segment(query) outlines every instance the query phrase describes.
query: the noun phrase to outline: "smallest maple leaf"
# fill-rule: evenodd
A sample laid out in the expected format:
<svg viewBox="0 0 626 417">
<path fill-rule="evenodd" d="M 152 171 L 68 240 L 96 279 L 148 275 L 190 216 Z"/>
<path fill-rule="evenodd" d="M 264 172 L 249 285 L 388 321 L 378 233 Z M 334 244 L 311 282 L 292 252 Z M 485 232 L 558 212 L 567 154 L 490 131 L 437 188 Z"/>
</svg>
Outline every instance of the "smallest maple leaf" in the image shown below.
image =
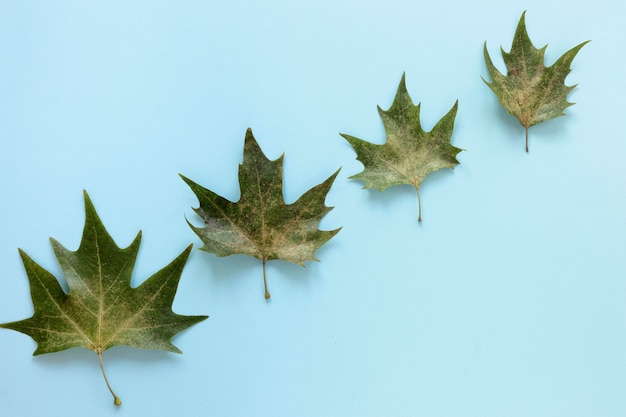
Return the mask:
<svg viewBox="0 0 626 417">
<path fill-rule="evenodd" d="M 551 119 L 565 115 L 564 110 L 575 103 L 567 102 L 567 96 L 576 86 L 567 86 L 563 83 L 571 70 L 570 65 L 580 49 L 589 41 L 584 42 L 571 49 L 564 54 L 550 67 L 544 67 L 544 56 L 547 45 L 539 49 L 534 47 L 526 31 L 525 16 L 525 11 L 519 21 L 514 37 L 510 53 L 505 52 L 501 47 L 503 59 L 507 69 L 506 77 L 495 68 L 484 43 L 484 57 L 491 82 L 483 80 L 497 96 L 499 101 L 506 110 L 517 119 L 525 129 L 526 137 L 526 152 L 528 152 L 528 131 L 530 127 Z"/>
<path fill-rule="evenodd" d="M 407 91 L 404 74 L 403 73 L 394 101 L 387 111 L 377 108 L 384 125 L 387 138 L 386 143 L 381 145 L 370 143 L 346 134 L 341 134 L 351 145 L 357 153 L 357 158 L 364 164 L 364 171 L 349 178 L 364 181 L 364 188 L 376 188 L 380 191 L 395 185 L 406 184 L 414 186 L 418 196 L 418 221 L 422 221 L 420 190 L 421 183 L 431 173 L 444 168 L 452 169 L 459 163 L 456 157 L 462 150 L 450 144 L 458 104 L 458 100 L 450 110 L 435 126 L 430 132 L 423 131 L 420 121 L 420 104 L 414 105 Z"/>
</svg>

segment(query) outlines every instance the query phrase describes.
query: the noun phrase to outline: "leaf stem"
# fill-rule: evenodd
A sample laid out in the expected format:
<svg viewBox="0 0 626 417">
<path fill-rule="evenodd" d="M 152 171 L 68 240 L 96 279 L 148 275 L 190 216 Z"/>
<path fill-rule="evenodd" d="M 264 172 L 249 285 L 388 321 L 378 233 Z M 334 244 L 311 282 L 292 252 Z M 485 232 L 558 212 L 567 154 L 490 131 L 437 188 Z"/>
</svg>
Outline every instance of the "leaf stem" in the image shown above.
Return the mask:
<svg viewBox="0 0 626 417">
<path fill-rule="evenodd" d="M 120 399 L 115 393 L 112 388 L 108 380 L 104 367 L 102 355 L 102 351 L 99 350 L 95 353 L 97 353 L 99 359 L 100 365 L 101 370 L 106 384 L 109 390 L 114 398 L 114 404 L 119 407 L 122 403 Z"/>
<path fill-rule="evenodd" d="M 421 222 L 422 220 L 421 200 L 420 196 L 420 192 L 419 188 L 417 188 L 418 206 L 418 222 Z"/>
<path fill-rule="evenodd" d="M 263 272 L 263 276 L 265 292 L 265 299 L 268 300 L 269 300 L 271 296 L 268 290 L 266 272 L 266 264 L 267 260 L 265 259 L 262 260 Z"/>
<path fill-rule="evenodd" d="M 529 127 L 526 127 L 525 125 L 525 131 L 526 139 L 525 144 L 526 142 L 526 153 L 530 152 L 529 151 L 528 141 L 528 137 Z"/>
</svg>

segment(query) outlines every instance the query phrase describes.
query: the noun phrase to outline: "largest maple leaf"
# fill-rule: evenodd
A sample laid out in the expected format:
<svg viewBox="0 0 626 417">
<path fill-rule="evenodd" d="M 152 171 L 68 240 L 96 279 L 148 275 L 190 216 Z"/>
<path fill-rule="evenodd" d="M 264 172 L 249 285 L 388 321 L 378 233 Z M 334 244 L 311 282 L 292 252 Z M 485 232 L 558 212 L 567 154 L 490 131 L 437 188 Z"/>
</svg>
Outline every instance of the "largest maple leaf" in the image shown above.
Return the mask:
<svg viewBox="0 0 626 417">
<path fill-rule="evenodd" d="M 130 285 L 131 277 L 141 240 L 141 231 L 128 248 L 122 249 L 118 247 L 101 222 L 86 192 L 84 193 L 86 217 L 81 243 L 77 251 L 70 251 L 51 238 L 53 248 L 69 287 L 69 293 L 65 293 L 57 279 L 20 249 L 20 253 L 29 281 L 34 310 L 33 316 L 27 319 L 0 325 L 29 335 L 38 343 L 34 356 L 79 347 L 94 351 L 98 356 L 105 381 L 118 406 L 121 402 L 110 386 L 104 370 L 102 353 L 113 346 L 124 345 L 142 349 L 162 350 L 182 353 L 170 340 L 175 334 L 207 318 L 207 316 L 185 316 L 174 313 L 171 308 L 182 271 L 191 250 L 191 245 L 173 261 L 134 289 Z"/>
<path fill-rule="evenodd" d="M 204 244 L 200 249 L 221 257 L 239 254 L 252 256 L 262 261 L 265 292 L 265 298 L 269 300 L 270 296 L 267 285 L 266 264 L 268 260 L 284 260 L 303 266 L 306 261 L 317 261 L 315 251 L 334 236 L 341 228 L 328 231 L 318 230 L 319 220 L 333 208 L 325 205 L 325 198 L 339 170 L 323 182 L 304 193 L 298 200 L 291 204 L 286 204 L 283 198 L 283 155 L 271 162 L 263 153 L 253 135 L 252 130 L 248 128 L 245 138 L 242 163 L 239 168 L 239 180 L 241 196 L 239 202 L 232 202 L 222 197 L 182 175 L 183 180 L 188 184 L 199 200 L 200 206 L 194 210 L 204 221 L 205 227 L 190 226 Z"/>
</svg>

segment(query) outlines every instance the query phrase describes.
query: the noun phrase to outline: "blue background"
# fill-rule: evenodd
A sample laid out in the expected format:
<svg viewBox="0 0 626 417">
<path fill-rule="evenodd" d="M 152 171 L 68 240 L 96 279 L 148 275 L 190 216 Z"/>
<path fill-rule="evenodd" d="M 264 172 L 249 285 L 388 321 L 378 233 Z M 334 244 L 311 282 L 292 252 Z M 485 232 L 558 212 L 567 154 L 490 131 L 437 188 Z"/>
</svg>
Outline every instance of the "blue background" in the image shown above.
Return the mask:
<svg viewBox="0 0 626 417">
<path fill-rule="evenodd" d="M 173 310 L 182 314 L 208 314 L 210 318 L 174 338 L 184 355 L 116 347 L 104 353 L 109 378 L 125 404 L 116 410 L 103 382 L 96 355 L 81 348 L 32 358 L 35 344 L 26 334 L 0 330 L 0 408 L 6 416 L 419 416 L 626 416 L 626 280 L 624 260 L 626 213 L 624 106 L 624 50 L 626 5 L 613 1 L 456 1 L 446 2 L 334 0 L 330 1 L 0 1 L 0 322 L 19 320 L 32 315 L 28 284 L 17 250 L 19 246 L 59 278 L 60 271 L 47 238 L 52 236 L 72 250 L 78 247 L 84 220 L 82 190 L 87 189 L 106 227 L 120 246 L 127 246 L 140 228 L 145 233 L 133 280 L 136 285 L 169 262 L 190 243 L 201 244 L 184 221 L 198 201 L 177 174 L 182 173 L 231 200 L 239 199 L 237 175 L 246 127 L 251 127 L 265 154 L 273 159 L 285 152 L 285 199 L 290 202 L 343 166 L 326 204 L 337 207 L 321 221 L 321 229 L 344 229 L 316 253 L 321 261 L 301 267 L 276 260 L 267 268 L 272 301 L 263 300 L 261 262 L 244 256 L 220 258 L 194 249 L 182 278 Z M 339 131 L 382 144 L 385 133 L 375 107 L 389 108 L 403 71 L 413 100 L 422 103 L 422 124 L 427 131 L 459 100 L 453 144 L 467 150 L 459 155 L 461 166 L 433 174 L 422 184 L 423 224 L 418 224 L 416 192 L 404 185 L 384 191 L 361 190 L 362 183 L 346 179 L 363 169 Z M 509 49 L 516 25 L 524 9 L 530 37 L 537 47 L 549 43 L 545 61 L 550 64 L 571 47 L 591 38 L 576 58 L 566 84 L 578 84 L 566 116 L 530 129 L 530 154 L 523 152 L 523 128 L 503 110 L 480 77 L 486 75 L 482 52 L 485 40 L 496 65 L 504 71 L 498 47 Z"/>
</svg>

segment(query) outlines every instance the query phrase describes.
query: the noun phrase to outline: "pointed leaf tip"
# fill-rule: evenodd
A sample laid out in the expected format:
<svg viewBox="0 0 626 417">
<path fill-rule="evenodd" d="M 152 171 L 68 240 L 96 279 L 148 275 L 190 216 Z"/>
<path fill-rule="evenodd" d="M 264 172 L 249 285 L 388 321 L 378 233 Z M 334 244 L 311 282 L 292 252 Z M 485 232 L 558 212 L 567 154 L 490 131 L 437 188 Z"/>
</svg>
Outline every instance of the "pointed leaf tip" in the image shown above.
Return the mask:
<svg viewBox="0 0 626 417">
<path fill-rule="evenodd" d="M 83 190 L 83 196 L 84 202 L 86 209 L 93 210 L 95 211 L 95 209 L 92 201 L 87 191 L 85 190 Z"/>
<path fill-rule="evenodd" d="M 256 141 L 256 139 L 254 137 L 254 135 L 251 127 L 248 127 L 246 130 L 245 137 L 244 141 L 252 140 Z"/>
<path fill-rule="evenodd" d="M 399 85 L 400 88 L 401 86 L 403 90 L 406 91 L 407 91 L 406 82 L 406 72 L 403 72 L 401 78 Z"/>
</svg>

